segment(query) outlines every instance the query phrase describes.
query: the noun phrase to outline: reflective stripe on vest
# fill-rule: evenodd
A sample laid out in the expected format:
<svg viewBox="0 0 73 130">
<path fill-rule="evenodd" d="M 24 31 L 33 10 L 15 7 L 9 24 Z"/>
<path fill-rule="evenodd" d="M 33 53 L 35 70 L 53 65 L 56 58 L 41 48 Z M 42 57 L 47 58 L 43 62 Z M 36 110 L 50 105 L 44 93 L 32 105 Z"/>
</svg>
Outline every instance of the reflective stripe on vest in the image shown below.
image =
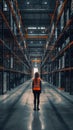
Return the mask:
<svg viewBox="0 0 73 130">
<path fill-rule="evenodd" d="M 33 90 L 37 90 L 37 91 L 41 90 L 40 85 L 40 78 L 37 78 L 37 83 L 35 78 L 33 81 L 34 83 Z"/>
</svg>

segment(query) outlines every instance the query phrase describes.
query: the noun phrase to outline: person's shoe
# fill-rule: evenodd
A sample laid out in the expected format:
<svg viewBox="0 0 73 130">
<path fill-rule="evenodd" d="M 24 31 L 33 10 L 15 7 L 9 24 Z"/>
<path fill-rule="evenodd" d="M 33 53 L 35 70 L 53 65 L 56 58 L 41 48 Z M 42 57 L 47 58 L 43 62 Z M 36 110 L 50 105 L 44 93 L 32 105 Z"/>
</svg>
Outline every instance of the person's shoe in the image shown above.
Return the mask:
<svg viewBox="0 0 73 130">
<path fill-rule="evenodd" d="M 33 109 L 35 112 L 36 108 L 36 107 L 34 107 Z"/>
<path fill-rule="evenodd" d="M 36 110 L 36 104 L 34 104 L 34 106 L 33 110 Z"/>
<path fill-rule="evenodd" d="M 37 106 L 37 110 L 40 110 L 39 106 L 38 108 Z"/>
</svg>

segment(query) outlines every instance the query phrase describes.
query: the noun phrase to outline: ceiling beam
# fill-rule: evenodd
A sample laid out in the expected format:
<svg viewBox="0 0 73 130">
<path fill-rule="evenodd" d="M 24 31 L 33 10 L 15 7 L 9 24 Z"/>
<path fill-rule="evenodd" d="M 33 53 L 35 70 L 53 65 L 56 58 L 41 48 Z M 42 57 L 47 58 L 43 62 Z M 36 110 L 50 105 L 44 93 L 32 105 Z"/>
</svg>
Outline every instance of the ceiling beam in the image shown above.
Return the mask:
<svg viewBox="0 0 73 130">
<path fill-rule="evenodd" d="M 38 54 L 30 53 L 30 56 L 39 57 L 43 56 L 43 54 Z"/>
<path fill-rule="evenodd" d="M 47 39 L 49 37 L 47 35 L 39 36 L 40 35 L 35 36 L 31 36 L 26 34 L 24 37 L 24 38 L 29 39 Z"/>
<path fill-rule="evenodd" d="M 34 48 L 33 49 L 39 48 L 37 49 L 44 49 L 44 47 L 43 46 L 39 46 L 35 45 L 36 46 L 28 46 L 29 50 L 30 49 Z"/>
<path fill-rule="evenodd" d="M 48 13 L 52 15 L 53 13 L 53 9 L 38 9 L 40 8 L 36 9 L 32 8 L 34 9 L 20 9 L 20 12 L 23 13 Z"/>
</svg>

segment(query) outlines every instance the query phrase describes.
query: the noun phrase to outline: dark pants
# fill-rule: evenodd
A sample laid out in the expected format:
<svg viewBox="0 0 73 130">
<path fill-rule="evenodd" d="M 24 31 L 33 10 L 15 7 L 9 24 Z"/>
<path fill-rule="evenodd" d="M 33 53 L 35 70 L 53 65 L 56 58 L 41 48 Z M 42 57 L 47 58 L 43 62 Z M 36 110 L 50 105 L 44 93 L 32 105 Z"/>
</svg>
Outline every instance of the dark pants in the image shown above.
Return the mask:
<svg viewBox="0 0 73 130">
<path fill-rule="evenodd" d="M 40 99 L 40 91 L 34 91 L 33 95 L 34 93 L 34 107 L 35 109 L 37 105 L 37 109 L 39 107 Z"/>
</svg>

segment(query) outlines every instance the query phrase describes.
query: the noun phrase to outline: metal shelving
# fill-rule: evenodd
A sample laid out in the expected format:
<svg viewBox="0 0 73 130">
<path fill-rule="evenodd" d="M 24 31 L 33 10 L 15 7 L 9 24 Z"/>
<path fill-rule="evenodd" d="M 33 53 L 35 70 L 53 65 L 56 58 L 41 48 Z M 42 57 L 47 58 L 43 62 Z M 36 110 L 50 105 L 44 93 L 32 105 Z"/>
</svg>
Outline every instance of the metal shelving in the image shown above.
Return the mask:
<svg viewBox="0 0 73 130">
<path fill-rule="evenodd" d="M 71 95 L 73 92 L 73 79 L 72 81 L 73 77 L 73 52 L 72 54 L 73 50 L 73 17 L 71 11 L 71 1 L 63 0 L 65 1 L 60 4 L 61 3 L 57 3 L 56 7 L 57 7 L 55 12 L 53 16 L 53 19 L 51 23 L 50 34 L 49 43 L 48 41 L 48 46 L 47 51 L 50 45 L 51 47 L 52 45 L 52 49 L 50 50 L 49 51 L 45 57 L 43 61 L 41 66 L 43 71 L 42 72 L 43 76 L 42 76 L 45 80 L 48 79 L 47 81 L 58 87 L 64 88 L 66 92 L 67 91 L 70 92 Z M 44 68 L 45 64 L 47 64 L 47 67 L 48 71 Z M 47 75 L 47 79 L 46 77 Z"/>
<path fill-rule="evenodd" d="M 19 85 L 25 81 L 26 80 L 30 78 L 31 70 L 30 61 L 29 63 L 28 57 L 25 52 L 26 50 L 25 46 L 24 41 L 25 40 L 23 36 L 22 27 L 20 29 L 17 21 L 19 20 L 20 24 L 21 22 L 20 15 L 17 8 L 17 2 L 13 3 L 15 2 L 11 0 L 11 1 L 4 0 L 0 2 L 1 7 L 0 10 L 0 41 L 0 74 L 1 78 L 0 83 L 0 95 L 8 91 L 6 90 L 10 90 L 15 87 Z M 14 12 L 15 11 L 17 12 Z"/>
</svg>

